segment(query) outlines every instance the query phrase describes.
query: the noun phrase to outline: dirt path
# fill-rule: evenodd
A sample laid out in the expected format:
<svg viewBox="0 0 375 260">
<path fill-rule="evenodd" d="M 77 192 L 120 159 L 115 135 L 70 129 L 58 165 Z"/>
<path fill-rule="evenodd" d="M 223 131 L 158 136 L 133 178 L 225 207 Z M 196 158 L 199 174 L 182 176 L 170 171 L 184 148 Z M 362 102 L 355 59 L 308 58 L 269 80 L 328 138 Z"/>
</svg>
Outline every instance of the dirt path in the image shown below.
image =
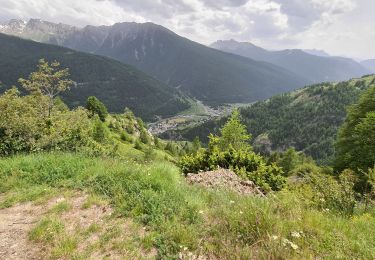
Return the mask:
<svg viewBox="0 0 375 260">
<path fill-rule="evenodd" d="M 91 197 L 81 192 L 76 192 L 68 196 L 62 196 L 56 197 L 47 201 L 41 205 L 30 202 L 17 204 L 9 208 L 0 209 L 0 260 L 21 260 L 50 259 L 54 252 L 54 258 L 63 259 L 71 259 L 73 255 L 79 255 L 86 259 L 101 259 L 105 258 L 114 259 L 153 259 L 156 254 L 156 250 L 152 249 L 146 251 L 142 250 L 138 242 L 145 234 L 145 230 L 130 220 L 112 215 L 114 210 L 105 202 L 96 197 Z M 54 241 L 51 245 L 42 241 L 37 242 L 29 240 L 28 234 L 39 224 L 41 219 L 48 219 L 52 217 L 63 223 L 64 232 L 60 233 L 54 233 Z M 71 251 L 61 252 L 66 247 L 55 248 L 68 239 L 72 239 L 69 241 L 77 241 Z"/>
<path fill-rule="evenodd" d="M 32 203 L 25 203 L 4 209 L 0 209 L 0 259 L 43 259 L 41 255 L 41 251 L 28 240 L 28 232 L 39 219 L 41 215 L 41 207 L 33 205 Z"/>
</svg>

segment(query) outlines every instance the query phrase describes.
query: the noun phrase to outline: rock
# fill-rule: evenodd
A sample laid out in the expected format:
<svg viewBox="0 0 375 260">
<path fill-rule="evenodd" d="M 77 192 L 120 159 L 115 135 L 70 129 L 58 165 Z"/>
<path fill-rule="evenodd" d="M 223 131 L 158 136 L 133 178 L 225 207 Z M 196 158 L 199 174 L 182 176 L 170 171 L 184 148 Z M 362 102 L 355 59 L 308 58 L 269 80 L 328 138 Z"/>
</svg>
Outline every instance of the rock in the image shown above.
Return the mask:
<svg viewBox="0 0 375 260">
<path fill-rule="evenodd" d="M 218 188 L 224 189 L 228 189 L 238 193 L 242 195 L 248 195 L 265 196 L 261 189 L 255 185 L 252 181 L 247 180 L 243 180 L 232 171 L 225 169 L 219 169 L 215 171 L 202 172 L 196 173 L 198 174 L 191 173 L 186 176 L 186 179 L 189 184 L 197 184 L 209 188 L 219 189 Z"/>
</svg>

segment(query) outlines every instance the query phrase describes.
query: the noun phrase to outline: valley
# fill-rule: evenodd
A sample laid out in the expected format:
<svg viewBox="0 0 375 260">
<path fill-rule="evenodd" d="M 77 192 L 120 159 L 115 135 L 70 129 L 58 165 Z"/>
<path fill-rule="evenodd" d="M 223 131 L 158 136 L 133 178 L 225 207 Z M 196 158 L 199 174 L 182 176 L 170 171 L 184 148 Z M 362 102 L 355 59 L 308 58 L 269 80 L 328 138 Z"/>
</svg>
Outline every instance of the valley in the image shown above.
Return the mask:
<svg viewBox="0 0 375 260">
<path fill-rule="evenodd" d="M 231 259 L 375 259 L 375 53 L 370 43 L 375 39 L 371 25 L 375 23 L 373 1 L 282 1 L 278 0 L 204 1 L 145 1 L 26 1 L 4 0 L 0 5 L 0 259 L 22 260 L 37 259 L 83 260 L 88 259 L 222 260 Z"/>
</svg>

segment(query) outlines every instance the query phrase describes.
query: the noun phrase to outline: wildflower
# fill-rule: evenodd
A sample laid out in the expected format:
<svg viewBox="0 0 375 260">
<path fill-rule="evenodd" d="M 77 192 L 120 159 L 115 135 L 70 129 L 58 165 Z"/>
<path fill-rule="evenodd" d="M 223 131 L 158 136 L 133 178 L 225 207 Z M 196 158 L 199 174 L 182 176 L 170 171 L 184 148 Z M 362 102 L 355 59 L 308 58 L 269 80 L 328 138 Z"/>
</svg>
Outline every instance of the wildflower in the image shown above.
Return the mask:
<svg viewBox="0 0 375 260">
<path fill-rule="evenodd" d="M 202 209 L 201 211 L 200 209 L 199 214 L 203 214 L 204 213 Z"/>
<path fill-rule="evenodd" d="M 297 250 L 299 248 L 298 245 L 289 240 L 285 238 L 283 240 L 283 245 L 284 247 L 289 246 L 294 250 Z"/>
<path fill-rule="evenodd" d="M 292 242 L 290 242 L 290 247 L 291 245 L 292 249 L 297 250 L 299 248 L 298 245 L 297 245 Z"/>
<path fill-rule="evenodd" d="M 243 211 L 238 212 L 241 214 L 243 214 Z"/>
<path fill-rule="evenodd" d="M 230 202 L 230 204 L 234 204 L 235 203 L 232 199 Z"/>
<path fill-rule="evenodd" d="M 295 238 L 300 238 L 301 236 L 300 232 L 296 231 L 292 231 L 294 232 L 291 232 L 291 236 Z"/>
<path fill-rule="evenodd" d="M 276 240 L 280 238 L 276 235 L 272 235 L 271 238 L 274 240 Z"/>
</svg>

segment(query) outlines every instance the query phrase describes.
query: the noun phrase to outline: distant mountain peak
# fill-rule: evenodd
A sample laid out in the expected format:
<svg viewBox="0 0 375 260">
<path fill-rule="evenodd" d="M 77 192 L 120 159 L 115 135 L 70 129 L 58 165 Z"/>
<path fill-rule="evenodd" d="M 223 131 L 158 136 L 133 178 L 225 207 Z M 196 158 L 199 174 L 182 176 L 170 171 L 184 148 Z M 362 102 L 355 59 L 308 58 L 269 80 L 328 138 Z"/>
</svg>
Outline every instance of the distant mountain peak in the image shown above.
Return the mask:
<svg viewBox="0 0 375 260">
<path fill-rule="evenodd" d="M 32 18 L 26 21 L 19 19 L 13 19 L 0 25 L 0 33 L 16 36 L 23 38 L 29 39 L 40 42 L 58 43 L 62 42 L 64 38 L 78 30 L 78 28 L 73 26 L 61 23 L 54 23 L 46 21 L 36 18 Z"/>
<path fill-rule="evenodd" d="M 19 34 L 17 33 L 22 33 L 22 32 L 26 26 L 27 22 L 23 20 L 19 19 L 12 19 L 8 21 L 0 24 L 0 32 L 4 32 L 5 33 L 10 34 L 13 32 Z"/>
<path fill-rule="evenodd" d="M 309 79 L 311 83 L 316 83 L 326 81 L 346 80 L 355 77 L 359 77 L 369 73 L 369 69 L 362 65 L 351 59 L 339 57 L 333 57 L 321 50 L 311 49 L 313 50 L 290 49 L 274 51 L 270 51 L 254 45 L 250 43 L 239 42 L 232 40 L 225 41 L 217 41 L 210 46 L 222 51 L 231 53 L 256 60 L 271 63 L 288 70 L 307 79 Z"/>
<path fill-rule="evenodd" d="M 324 51 L 325 50 L 311 49 L 304 49 L 303 51 L 306 53 L 317 56 L 326 57 L 330 57 L 331 55 Z"/>
</svg>

